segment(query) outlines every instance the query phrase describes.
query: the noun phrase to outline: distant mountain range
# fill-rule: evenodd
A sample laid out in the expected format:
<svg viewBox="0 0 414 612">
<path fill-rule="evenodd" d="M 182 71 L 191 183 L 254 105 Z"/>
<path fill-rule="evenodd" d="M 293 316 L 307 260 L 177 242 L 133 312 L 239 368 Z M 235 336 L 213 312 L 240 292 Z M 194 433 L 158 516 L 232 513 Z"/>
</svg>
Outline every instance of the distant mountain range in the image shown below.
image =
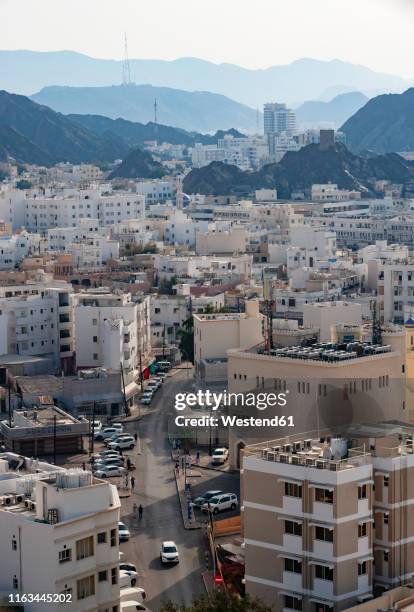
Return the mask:
<svg viewBox="0 0 414 612">
<path fill-rule="evenodd" d="M 42 165 L 50 165 L 60 161 L 70 161 L 76 163 L 95 161 L 99 162 L 113 160 L 123 156 L 127 149 L 122 143 L 109 137 L 103 138 L 71 121 L 66 117 L 44 106 L 37 104 L 26 97 L 9 93 L 5 91 L 0 91 L 0 148 L 3 158 L 8 155 L 14 157 L 18 162 Z"/>
<path fill-rule="evenodd" d="M 401 94 L 390 94 L 378 96 L 372 99 L 355 114 L 345 122 L 341 129 L 345 132 L 348 146 L 354 152 L 371 151 L 376 153 L 414 151 L 414 87 Z"/>
<path fill-rule="evenodd" d="M 337 60 L 325 61 L 303 58 L 286 65 L 272 66 L 265 69 L 248 69 L 228 63 L 218 64 L 195 58 L 182 58 L 172 61 L 130 59 L 132 80 L 139 84 L 150 84 L 157 87 L 168 87 L 191 91 L 207 91 L 223 95 L 255 108 L 268 101 L 299 103 L 304 100 L 329 99 L 343 92 L 362 91 L 371 96 L 387 91 L 401 92 L 411 85 L 414 80 L 408 81 L 396 76 L 374 72 L 366 67 Z M 99 87 L 120 84 L 122 69 L 122 61 L 98 59 L 70 51 L 44 52 L 18 50 L 14 51 L 0 51 L 0 87 L 12 91 L 29 95 L 47 86 L 56 85 L 82 87 L 92 86 Z M 160 114 L 161 122 L 170 124 L 170 120 Z"/>
<path fill-rule="evenodd" d="M 304 103 L 296 109 L 297 118 L 299 123 L 302 127 L 315 127 L 330 123 L 336 128 L 340 126 L 363 106 L 365 105 L 369 98 L 361 92 L 350 92 L 338 95 L 328 102 L 320 101 L 308 101 Z"/>
<path fill-rule="evenodd" d="M 146 123 L 154 119 L 154 102 L 157 101 L 157 110 L 158 120 L 165 125 L 171 125 L 191 131 L 211 132 L 221 129 L 235 128 L 245 130 L 255 129 L 257 121 L 256 111 L 224 96 L 207 92 L 192 92 L 163 87 L 154 87 L 150 85 L 119 85 L 106 87 L 46 87 L 31 97 L 34 101 L 48 106 L 59 112 L 66 114 L 98 114 L 114 119 L 121 118 L 136 122 Z"/>
<path fill-rule="evenodd" d="M 414 179 L 414 164 L 406 161 L 398 155 L 393 153 L 365 158 L 354 155 L 343 145 L 339 143 L 325 151 L 315 144 L 303 148 L 296 152 L 287 152 L 279 163 L 267 165 L 257 172 L 244 172 L 237 167 L 216 162 L 199 169 L 194 169 L 184 178 L 183 189 L 187 194 L 198 193 L 208 195 L 245 194 L 260 188 L 276 188 L 280 198 L 289 198 L 293 191 L 310 189 L 313 184 L 332 182 L 345 189 L 363 189 L 367 195 L 372 195 L 374 191 L 372 183 L 373 179 L 387 179 L 397 183 L 404 183 Z"/>
<path fill-rule="evenodd" d="M 62 161 L 68 161 L 74 163 L 88 162 L 103 163 L 126 157 L 131 149 L 142 146 L 145 141 L 154 140 L 190 146 L 197 142 L 208 144 L 214 143 L 226 133 L 243 136 L 233 128 L 225 132 L 221 130 L 213 135 L 205 135 L 172 127 L 150 123 L 146 125 L 119 119 L 115 120 L 95 115 L 83 116 L 79 115 L 65 116 L 22 96 L 0 91 L 0 160 L 5 160 L 9 156 L 15 158 L 16 162 L 49 166 Z"/>
</svg>

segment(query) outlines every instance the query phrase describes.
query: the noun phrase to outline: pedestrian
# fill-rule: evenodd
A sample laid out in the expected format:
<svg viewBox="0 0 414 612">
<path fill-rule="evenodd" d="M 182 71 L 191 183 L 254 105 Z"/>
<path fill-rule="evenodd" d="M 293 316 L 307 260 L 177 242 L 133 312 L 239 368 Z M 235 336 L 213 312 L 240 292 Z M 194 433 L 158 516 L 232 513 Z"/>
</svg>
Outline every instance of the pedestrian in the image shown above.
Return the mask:
<svg viewBox="0 0 414 612">
<path fill-rule="evenodd" d="M 200 453 L 201 452 L 197 451 L 196 456 L 196 462 L 198 466 L 200 462 Z"/>
<path fill-rule="evenodd" d="M 140 503 L 138 510 L 139 518 L 141 521 L 143 514 L 143 508 L 141 504 Z"/>
<path fill-rule="evenodd" d="M 125 488 L 128 488 L 129 484 L 129 480 L 128 473 L 125 477 Z"/>
<path fill-rule="evenodd" d="M 136 515 L 138 510 L 138 507 L 136 503 L 134 501 L 133 508 L 133 514 Z"/>
<path fill-rule="evenodd" d="M 137 442 L 138 437 L 138 433 L 136 432 L 135 431 L 134 436 L 135 442 Z"/>
<path fill-rule="evenodd" d="M 129 457 L 127 459 L 127 469 L 130 470 L 131 468 L 131 461 Z"/>
<path fill-rule="evenodd" d="M 120 456 L 123 457 L 123 453 L 122 449 L 119 449 Z"/>
<path fill-rule="evenodd" d="M 86 466 L 85 462 L 82 462 L 82 468 L 84 472 L 86 470 Z"/>
<path fill-rule="evenodd" d="M 134 476 L 132 476 L 131 479 L 131 489 L 134 490 L 135 480 Z"/>
</svg>

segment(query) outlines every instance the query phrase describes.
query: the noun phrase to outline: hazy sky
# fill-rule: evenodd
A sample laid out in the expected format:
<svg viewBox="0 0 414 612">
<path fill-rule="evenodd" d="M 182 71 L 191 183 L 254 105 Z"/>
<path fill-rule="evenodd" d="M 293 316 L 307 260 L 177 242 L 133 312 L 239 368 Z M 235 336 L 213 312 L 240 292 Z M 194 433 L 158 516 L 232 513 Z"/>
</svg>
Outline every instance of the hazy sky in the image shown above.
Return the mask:
<svg viewBox="0 0 414 612">
<path fill-rule="evenodd" d="M 173 59 L 186 56 L 200 57 L 217 63 L 229 62 L 253 68 L 288 63 L 300 57 L 312 57 L 322 59 L 338 58 L 407 77 L 414 77 L 414 0 L 60 0 L 0 0 L 0 49 L 60 50 L 68 49 L 103 58 L 121 58 L 123 51 L 123 32 L 127 31 L 130 57 L 140 58 Z"/>
</svg>

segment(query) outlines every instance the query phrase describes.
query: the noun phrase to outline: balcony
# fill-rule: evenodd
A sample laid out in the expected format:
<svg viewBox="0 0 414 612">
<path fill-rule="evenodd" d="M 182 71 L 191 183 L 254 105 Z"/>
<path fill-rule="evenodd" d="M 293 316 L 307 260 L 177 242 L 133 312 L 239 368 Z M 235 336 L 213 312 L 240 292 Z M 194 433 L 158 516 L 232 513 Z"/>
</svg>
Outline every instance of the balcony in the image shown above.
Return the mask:
<svg viewBox="0 0 414 612">
<path fill-rule="evenodd" d="M 332 598 L 334 593 L 333 581 L 315 578 L 313 585 L 313 594 L 320 597 L 327 598 Z"/>
<path fill-rule="evenodd" d="M 313 543 L 313 551 L 314 555 L 323 559 L 332 559 L 333 555 L 333 542 L 324 541 L 315 539 Z"/>
<path fill-rule="evenodd" d="M 320 520 L 333 519 L 333 504 L 320 502 L 315 501 L 313 505 L 313 512 L 314 516 Z"/>
<path fill-rule="evenodd" d="M 303 513 L 303 509 L 302 498 L 292 497 L 294 496 L 283 496 L 283 510 L 288 514 L 296 515 L 300 515 Z"/>
<path fill-rule="evenodd" d="M 283 547 L 285 551 L 287 551 L 298 554 L 302 554 L 303 548 L 302 536 L 297 536 L 289 534 L 283 534 Z"/>
<path fill-rule="evenodd" d="M 302 588 L 302 574 L 294 573 L 296 572 L 291 572 L 283 571 L 283 587 L 297 591 L 300 591 Z"/>
</svg>

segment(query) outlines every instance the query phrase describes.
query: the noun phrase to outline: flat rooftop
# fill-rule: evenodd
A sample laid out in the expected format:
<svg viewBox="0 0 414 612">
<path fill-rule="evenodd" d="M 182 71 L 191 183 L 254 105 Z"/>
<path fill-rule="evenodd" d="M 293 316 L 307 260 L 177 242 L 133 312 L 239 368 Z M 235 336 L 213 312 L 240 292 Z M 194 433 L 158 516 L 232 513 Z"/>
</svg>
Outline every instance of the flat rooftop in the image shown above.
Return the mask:
<svg viewBox="0 0 414 612">
<path fill-rule="evenodd" d="M 335 363 L 392 352 L 392 345 L 386 345 L 372 344 L 368 342 L 363 342 L 356 341 L 345 343 L 316 343 L 306 347 L 300 346 L 267 349 L 264 344 L 252 348 L 249 352 L 281 359 L 296 359 L 331 363 Z"/>
</svg>

